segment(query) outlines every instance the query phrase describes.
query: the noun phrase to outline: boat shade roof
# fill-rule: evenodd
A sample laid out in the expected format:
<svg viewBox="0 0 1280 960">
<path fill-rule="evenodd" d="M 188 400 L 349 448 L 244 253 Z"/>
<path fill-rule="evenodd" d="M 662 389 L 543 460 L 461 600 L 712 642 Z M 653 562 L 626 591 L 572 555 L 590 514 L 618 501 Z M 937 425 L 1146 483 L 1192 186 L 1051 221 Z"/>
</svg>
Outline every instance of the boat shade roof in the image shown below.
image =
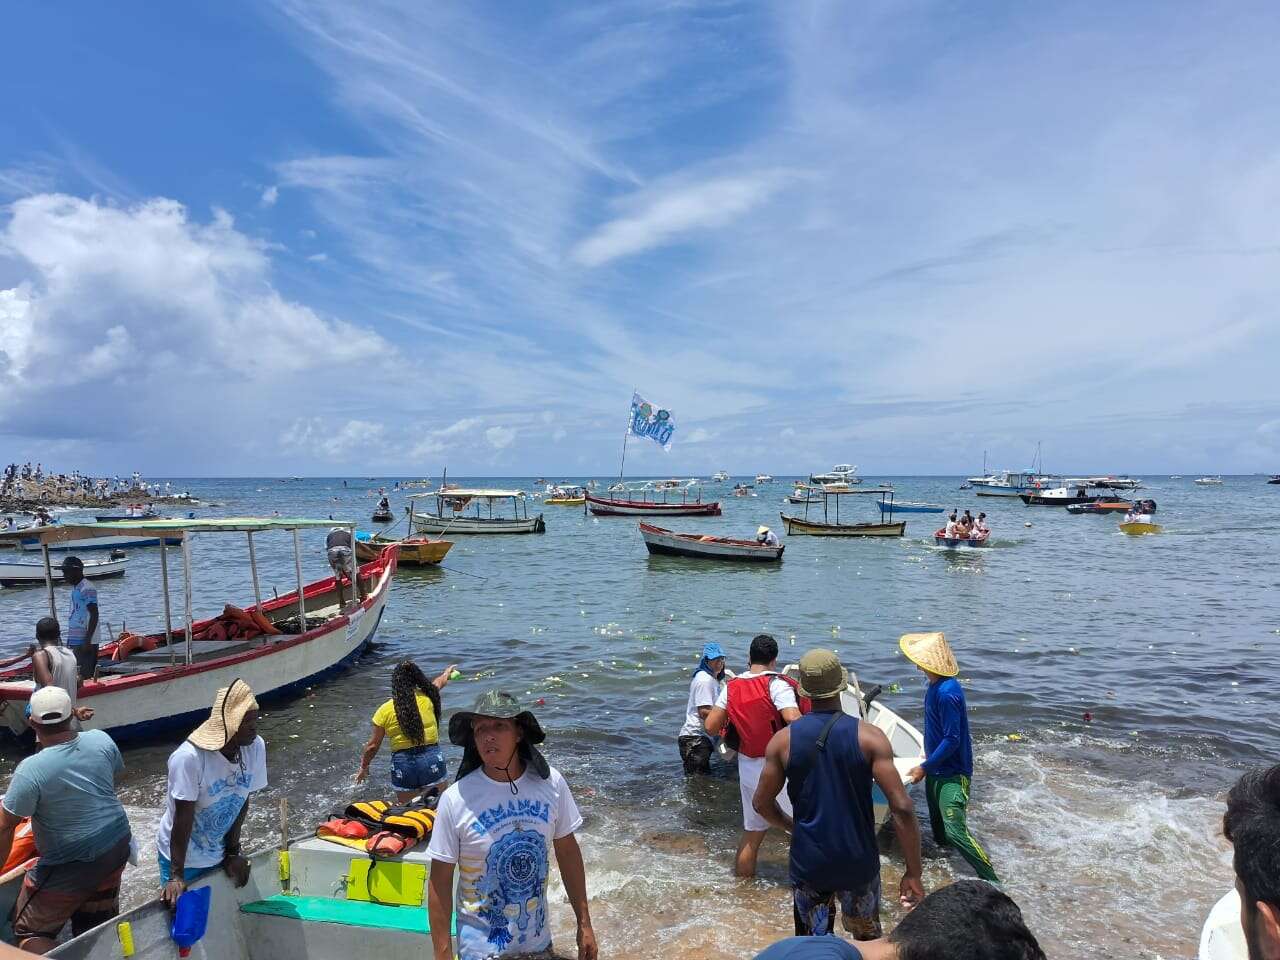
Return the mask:
<svg viewBox="0 0 1280 960">
<path fill-rule="evenodd" d="M 191 532 L 241 533 L 318 528 L 351 527 L 353 522 L 299 518 L 218 517 L 194 519 L 162 519 L 139 521 L 114 521 L 85 524 L 59 524 L 39 529 L 38 538 L 42 544 L 105 536 L 161 537 Z M 37 532 L 29 531 L 28 536 Z"/>
<path fill-rule="evenodd" d="M 427 494 L 414 495 L 415 498 L 424 496 L 446 498 L 487 498 L 491 499 L 506 498 L 522 498 L 527 496 L 526 492 L 522 490 L 451 488 L 450 488 Z"/>
</svg>

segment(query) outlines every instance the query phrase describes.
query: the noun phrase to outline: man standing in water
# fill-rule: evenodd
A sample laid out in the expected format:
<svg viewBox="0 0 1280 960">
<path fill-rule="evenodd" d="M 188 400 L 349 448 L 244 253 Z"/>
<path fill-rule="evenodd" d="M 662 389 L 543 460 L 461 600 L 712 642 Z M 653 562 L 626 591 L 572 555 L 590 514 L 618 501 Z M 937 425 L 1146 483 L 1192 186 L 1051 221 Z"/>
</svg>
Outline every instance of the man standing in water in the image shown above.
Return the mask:
<svg viewBox="0 0 1280 960">
<path fill-rule="evenodd" d="M 694 672 L 690 685 L 685 722 L 678 735 L 678 746 L 686 775 L 709 774 L 713 742 L 704 729 L 705 720 L 714 705 L 719 694 L 725 666 L 725 654 L 719 643 L 709 642 L 703 648 L 701 660 Z"/>
<path fill-rule="evenodd" d="M 76 708 L 78 689 L 78 665 L 74 654 L 66 647 L 61 644 L 59 623 L 54 617 L 43 617 L 36 623 L 36 639 L 39 647 L 32 654 L 33 671 L 36 688 L 55 686 L 66 691 L 72 703 L 74 717 L 81 722 L 89 721 L 94 714 L 92 708 Z"/>
<path fill-rule="evenodd" d="M 454 950 L 450 935 L 450 907 L 454 902 L 454 876 L 459 873 L 456 902 L 458 960 L 489 960 L 500 957 L 550 954 L 552 948 L 547 895 L 549 848 L 553 848 L 565 891 L 577 919 L 577 960 L 595 960 L 599 954 L 588 908 L 584 862 L 575 835 L 583 821 L 564 778 L 536 748 L 546 737 L 533 713 L 521 708 L 513 695 L 495 690 L 480 696 L 472 711 L 454 713 L 449 722 L 450 742 L 465 749 L 455 782 L 441 796 L 428 850 L 432 862 L 429 878 L 428 908 L 434 960 L 453 960 Z"/>
<path fill-rule="evenodd" d="M 792 834 L 790 866 L 796 936 L 824 936 L 833 933 L 837 900 L 840 907 L 844 929 L 860 942 L 881 937 L 880 909 L 881 882 L 872 785 L 873 779 L 886 796 L 907 866 L 898 889 L 903 903 L 912 907 L 922 899 L 920 834 L 913 804 L 894 765 L 892 745 L 882 731 L 842 712 L 841 694 L 848 684 L 848 674 L 833 651 L 818 649 L 804 655 L 798 665 L 799 693 L 812 700 L 812 711 L 778 732 L 771 738 L 754 800 L 755 810 L 771 824 Z M 787 816 L 775 800 L 784 783 L 795 815 Z"/>
<path fill-rule="evenodd" d="M 96 671 L 97 653 L 96 634 L 99 618 L 98 597 L 96 589 L 84 576 L 82 562 L 77 556 L 67 556 L 61 565 L 64 581 L 71 586 L 70 607 L 66 643 L 76 657 L 82 682 L 93 679 Z"/>
<path fill-rule="evenodd" d="M 763 766 L 766 749 L 773 734 L 801 716 L 794 682 L 775 671 L 778 649 L 775 639 L 766 633 L 753 638 L 749 650 L 749 669 L 747 673 L 731 679 L 724 686 L 704 722 L 704 729 L 712 736 L 722 733 L 728 720 L 734 734 L 729 743 L 739 752 L 738 762 L 743 822 L 743 832 L 735 858 L 735 874 L 741 877 L 754 877 L 760 847 L 770 823 L 757 812 L 753 802 Z M 785 813 L 791 814 L 789 799 L 780 794 L 779 800 Z"/>
<path fill-rule="evenodd" d="M 1233 845 L 1236 888 L 1241 900 L 1241 921 L 1250 960 L 1280 960 L 1280 765 L 1245 773 L 1228 793 L 1223 829 L 1226 839 Z"/>
<path fill-rule="evenodd" d="M 981 878 L 991 882 L 1000 882 L 988 856 L 969 831 L 966 818 L 973 767 L 972 750 L 964 693 L 956 677 L 960 669 L 943 632 L 904 634 L 900 639 L 900 649 L 928 678 L 924 707 L 925 761 L 907 773 L 911 783 L 926 779 L 926 792 L 933 836 L 938 846 L 955 846 Z"/>
</svg>

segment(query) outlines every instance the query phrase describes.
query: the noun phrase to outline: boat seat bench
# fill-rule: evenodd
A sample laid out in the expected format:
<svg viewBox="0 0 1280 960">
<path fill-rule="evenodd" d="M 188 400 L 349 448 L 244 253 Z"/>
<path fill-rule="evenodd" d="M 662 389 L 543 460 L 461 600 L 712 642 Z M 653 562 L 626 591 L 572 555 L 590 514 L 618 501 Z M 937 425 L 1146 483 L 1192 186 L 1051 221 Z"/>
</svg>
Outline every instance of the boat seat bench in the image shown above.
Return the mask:
<svg viewBox="0 0 1280 960">
<path fill-rule="evenodd" d="M 425 908 L 378 904 L 369 902 L 321 897 L 277 895 L 264 899 L 240 905 L 240 912 L 278 917 L 308 922 L 331 923 L 343 925 L 395 930 L 426 935 L 430 932 L 428 913 Z"/>
</svg>

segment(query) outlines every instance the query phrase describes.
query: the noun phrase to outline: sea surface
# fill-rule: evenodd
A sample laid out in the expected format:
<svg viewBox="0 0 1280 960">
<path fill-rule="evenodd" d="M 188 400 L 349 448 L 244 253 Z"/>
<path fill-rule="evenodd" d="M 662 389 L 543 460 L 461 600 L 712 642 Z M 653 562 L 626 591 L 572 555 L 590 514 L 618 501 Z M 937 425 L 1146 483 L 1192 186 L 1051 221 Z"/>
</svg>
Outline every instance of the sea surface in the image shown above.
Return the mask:
<svg viewBox="0 0 1280 960">
<path fill-rule="evenodd" d="M 761 568 L 648 557 L 633 519 L 593 519 L 579 508 L 545 507 L 545 536 L 457 537 L 443 569 L 399 572 L 372 651 L 348 672 L 263 716 L 272 786 L 253 805 L 245 834 L 252 847 L 275 840 L 278 798 L 288 796 L 295 833 L 355 798 L 389 790 L 389 756 L 384 750 L 365 789 L 352 783 L 373 710 L 389 695 L 390 669 L 401 657 L 414 657 L 429 675 L 456 661 L 464 677 L 444 690 L 445 711 L 466 707 L 486 688 L 506 688 L 533 706 L 549 735 L 545 753 L 567 776 L 587 818 L 581 836 L 603 957 L 745 958 L 791 929 L 785 842 L 770 836 L 755 881 L 734 880 L 730 866 L 741 823 L 733 770 L 691 782 L 683 777 L 675 743 L 700 646 L 716 639 L 741 670 L 752 635 L 771 632 L 788 661 L 817 646 L 834 648 L 865 684 L 901 685 L 883 701 L 919 725 L 924 685 L 896 646 L 900 633 L 944 629 L 960 662 L 976 745 L 971 825 L 1051 957 L 1194 957 L 1203 916 L 1232 882 L 1230 852 L 1220 833 L 1224 793 L 1243 769 L 1280 760 L 1280 576 L 1280 488 L 1252 475 L 1202 489 L 1187 479 L 1148 478 L 1142 494 L 1157 499 L 1163 534 L 1138 539 L 1121 535 L 1115 517 L 1080 516 L 958 490 L 962 478 L 889 477 L 899 497 L 989 513 L 991 548 L 952 554 L 934 547 L 935 515 L 907 515 L 907 536 L 899 540 L 787 537 L 784 563 Z M 391 478 L 174 480 L 211 504 L 196 514 L 367 518 L 383 485 L 398 516 L 407 502 Z M 145 859 L 126 876 L 126 902 L 135 904 L 155 893 L 154 830 L 163 806 L 169 741 L 128 750 L 121 790 Z M 253 600 L 246 547 L 239 536 L 206 534 L 193 541 L 196 616 Z M 133 550 L 126 577 L 99 582 L 101 613 L 116 631 L 160 629 L 159 552 Z M 680 530 L 751 537 L 760 522 L 776 527 L 791 480 L 782 477 L 752 498 L 733 498 L 728 484 L 706 487 L 725 504 L 721 518 L 669 519 Z M 46 609 L 43 589 L 0 590 L 0 657 L 20 651 Z M 285 592 L 295 585 L 291 536 L 257 538 L 264 589 Z M 925 830 L 926 888 L 966 874 L 964 862 L 935 848 Z M 328 574 L 321 531 L 304 537 L 304 575 L 309 581 Z M 895 893 L 902 859 L 888 837 L 883 844 L 885 893 Z M 572 915 L 556 887 L 555 929 L 562 947 L 572 945 Z M 873 497 L 852 497 L 842 507 L 861 520 L 879 517 Z M 533 479 L 458 480 L 534 490 Z M 12 771 L 12 755 L 0 760 L 0 783 Z"/>
</svg>

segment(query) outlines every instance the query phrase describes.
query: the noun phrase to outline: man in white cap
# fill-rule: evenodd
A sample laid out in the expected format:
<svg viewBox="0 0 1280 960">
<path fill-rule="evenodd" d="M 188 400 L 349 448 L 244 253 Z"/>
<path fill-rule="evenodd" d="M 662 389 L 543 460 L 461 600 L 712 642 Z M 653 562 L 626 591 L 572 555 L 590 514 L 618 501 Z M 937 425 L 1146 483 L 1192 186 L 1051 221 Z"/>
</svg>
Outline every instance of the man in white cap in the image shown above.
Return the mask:
<svg viewBox="0 0 1280 960">
<path fill-rule="evenodd" d="M 217 693 L 210 716 L 168 759 L 167 807 L 158 827 L 157 852 L 164 901 L 172 906 L 190 883 L 220 867 L 239 887 L 248 882 L 249 861 L 241 855 L 241 829 L 247 813 L 250 794 L 267 787 L 265 743 L 257 734 L 258 704 L 249 686 L 238 678 Z"/>
<path fill-rule="evenodd" d="M 127 816 L 115 792 L 115 777 L 125 767 L 119 750 L 106 732 L 95 730 L 80 732 L 73 729 L 74 707 L 65 689 L 47 685 L 31 694 L 31 725 L 42 750 L 18 763 L 0 806 L 0 863 L 8 860 L 15 828 L 22 819 L 30 816 L 40 860 L 25 876 L 13 913 L 13 929 L 18 946 L 31 953 L 44 953 L 53 948 L 64 925 L 71 921 L 73 936 L 106 921 L 119 913 L 119 881 L 129 857 L 131 834 Z"/>
<path fill-rule="evenodd" d="M 928 678 L 924 707 L 924 729 L 926 760 L 907 774 L 911 783 L 926 779 L 926 792 L 934 840 L 940 846 L 955 846 L 983 880 L 1000 882 L 986 853 L 969 831 L 966 818 L 973 767 L 972 748 L 963 689 L 955 678 L 960 669 L 943 632 L 904 634 L 900 639 L 900 649 Z"/>
</svg>

